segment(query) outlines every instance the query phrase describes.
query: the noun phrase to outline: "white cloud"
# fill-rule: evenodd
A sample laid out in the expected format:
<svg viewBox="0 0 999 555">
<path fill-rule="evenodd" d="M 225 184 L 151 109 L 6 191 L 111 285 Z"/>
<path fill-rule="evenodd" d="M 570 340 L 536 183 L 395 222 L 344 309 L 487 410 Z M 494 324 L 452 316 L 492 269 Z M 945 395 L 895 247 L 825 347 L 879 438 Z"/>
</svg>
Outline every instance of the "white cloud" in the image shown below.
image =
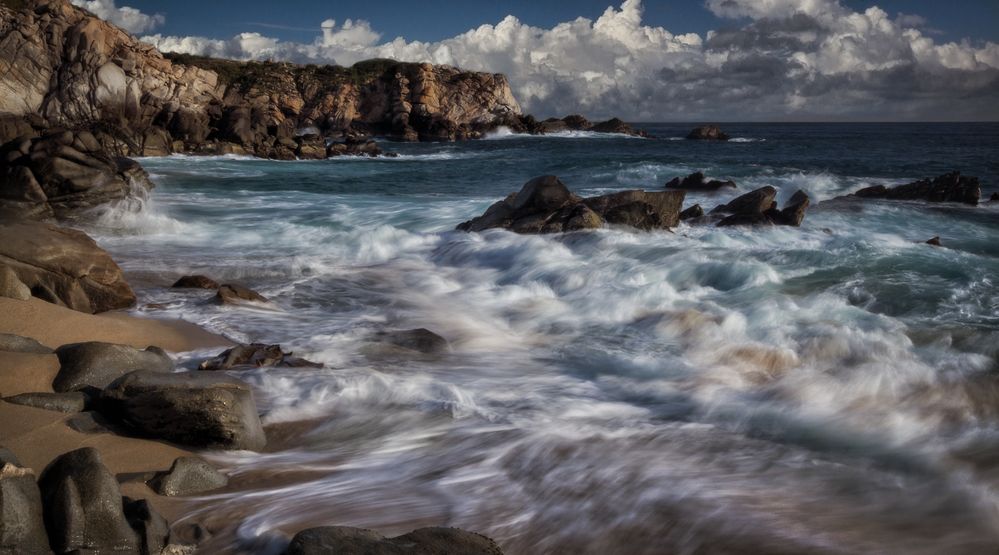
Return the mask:
<svg viewBox="0 0 999 555">
<path fill-rule="evenodd" d="M 71 0 L 71 4 L 81 7 L 114 24 L 132 33 L 147 32 L 165 23 L 165 17 L 161 14 L 149 15 L 129 6 L 116 7 L 115 0 Z"/>
<path fill-rule="evenodd" d="M 616 115 L 637 120 L 817 118 L 999 118 L 999 44 L 937 43 L 919 28 L 922 22 L 910 16 L 893 18 L 876 6 L 857 13 L 842 6 L 838 0 L 707 0 L 705 6 L 719 17 L 732 18 L 741 26 L 724 28 L 705 34 L 674 34 L 663 27 L 643 25 L 641 0 L 626 0 L 618 8 L 610 7 L 596 20 L 577 18 L 546 29 L 529 26 L 512 16 L 437 42 L 409 41 L 401 37 L 385 42 L 366 20 L 323 21 L 321 34 L 311 43 L 286 42 L 247 32 L 226 40 L 155 35 L 143 38 L 164 50 L 240 59 L 267 59 L 346 64 L 374 57 L 455 65 L 466 69 L 506 73 L 524 109 L 543 116 L 580 112 L 595 118 Z"/>
</svg>

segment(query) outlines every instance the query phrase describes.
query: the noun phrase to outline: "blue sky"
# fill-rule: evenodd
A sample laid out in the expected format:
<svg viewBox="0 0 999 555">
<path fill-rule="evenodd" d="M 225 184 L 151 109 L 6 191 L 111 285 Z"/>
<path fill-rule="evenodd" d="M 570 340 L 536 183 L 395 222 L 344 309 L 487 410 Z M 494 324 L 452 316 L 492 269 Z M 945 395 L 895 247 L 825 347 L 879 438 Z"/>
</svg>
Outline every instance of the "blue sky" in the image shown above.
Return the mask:
<svg viewBox="0 0 999 555">
<path fill-rule="evenodd" d="M 118 4 L 132 6 L 144 12 L 164 14 L 166 21 L 156 31 L 169 35 L 195 35 L 216 38 L 228 37 L 238 32 L 254 30 L 285 40 L 309 40 L 318 33 L 320 22 L 328 18 L 343 20 L 348 18 L 368 20 L 386 41 L 401 35 L 410 40 L 437 41 L 486 23 L 494 23 L 511 14 L 530 25 L 547 28 L 579 16 L 595 19 L 609 6 L 620 3 L 607 0 L 530 0 L 484 1 L 430 0 L 414 1 L 300 0 L 295 1 L 249 0 L 232 1 L 222 0 L 119 0 Z M 999 40 L 999 0 L 878 0 L 843 0 L 842 4 L 860 12 L 875 4 L 893 16 L 899 13 L 919 15 L 927 20 L 927 27 L 943 40 L 956 41 L 966 38 L 974 41 Z M 714 16 L 700 0 L 646 0 L 643 21 L 649 25 L 666 27 L 676 34 L 693 32 L 703 35 L 707 30 L 738 24 L 737 20 L 724 20 Z"/>
</svg>

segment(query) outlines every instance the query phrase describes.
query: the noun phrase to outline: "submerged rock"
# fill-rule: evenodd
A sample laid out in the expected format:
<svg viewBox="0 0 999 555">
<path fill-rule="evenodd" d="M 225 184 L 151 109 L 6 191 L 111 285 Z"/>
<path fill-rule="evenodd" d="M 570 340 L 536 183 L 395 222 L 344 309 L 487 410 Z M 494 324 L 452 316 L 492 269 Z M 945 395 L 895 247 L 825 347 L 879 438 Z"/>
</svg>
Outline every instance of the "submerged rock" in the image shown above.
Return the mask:
<svg viewBox="0 0 999 555">
<path fill-rule="evenodd" d="M 217 289 L 221 286 L 215 280 L 203 275 L 191 275 L 187 276 L 183 276 L 176 281 L 170 288 L 188 288 L 211 289 Z"/>
<path fill-rule="evenodd" d="M 0 218 L 0 267 L 6 267 L 16 275 L 19 281 L 29 288 L 33 296 L 81 312 L 94 313 L 129 307 L 135 303 L 136 297 L 124 278 L 121 270 L 108 254 L 83 232 L 46 223 Z"/>
<path fill-rule="evenodd" d="M 439 335 L 424 328 L 393 331 L 378 331 L 374 336 L 375 341 L 426 354 L 436 354 L 447 352 L 450 348 L 448 341 Z"/>
<path fill-rule="evenodd" d="M 228 483 L 227 477 L 201 458 L 192 456 L 176 458 L 168 471 L 158 473 L 149 483 L 153 490 L 163 496 L 188 496 L 225 487 Z"/>
<path fill-rule="evenodd" d="M 714 180 L 705 180 L 705 175 L 701 172 L 695 172 L 683 178 L 676 177 L 666 183 L 665 188 L 670 189 L 681 189 L 699 191 L 716 191 L 721 188 L 737 188 L 736 183 L 730 180 L 726 181 Z"/>
<path fill-rule="evenodd" d="M 432 527 L 419 529 L 404 535 L 392 538 L 387 538 L 372 530 L 339 526 L 331 526 L 306 529 L 296 534 L 284 553 L 290 555 L 360 554 L 373 555 L 502 555 L 502 551 L 494 541 L 482 535 L 454 528 Z"/>
<path fill-rule="evenodd" d="M 707 125 L 694 128 L 686 137 L 687 139 L 696 140 L 713 140 L 726 141 L 731 137 L 725 133 L 716 125 Z"/>
<path fill-rule="evenodd" d="M 0 553 L 32 555 L 41 555 L 51 553 L 49 541 L 45 527 L 41 494 L 33 471 L 22 467 L 11 454 L 10 457 L 0 456 Z"/>
<path fill-rule="evenodd" d="M 933 178 L 921 180 L 904 185 L 889 187 L 878 185 L 858 190 L 852 195 L 863 198 L 875 198 L 895 200 L 921 200 L 929 202 L 956 202 L 977 205 L 981 196 L 981 186 L 977 177 L 963 176 L 956 171 Z"/>
<path fill-rule="evenodd" d="M 941 240 L 939 236 L 935 236 L 930 239 L 924 242 L 927 244 L 934 246 L 942 246 L 942 244 Z"/>
<path fill-rule="evenodd" d="M 492 205 L 482 215 L 457 226 L 458 231 L 481 231 L 493 228 L 506 228 L 518 233 L 553 233 L 601 227 L 604 221 L 613 224 L 628 225 L 642 229 L 663 229 L 673 227 L 678 223 L 680 209 L 684 195 L 683 191 L 650 192 L 637 190 L 627 191 L 583 199 L 572 193 L 556 176 L 549 175 L 535 178 L 527 182 L 520 191 Z"/>
<path fill-rule="evenodd" d="M 144 370 L 165 373 L 173 372 L 174 361 L 160 347 L 150 346 L 143 350 L 136 349 L 130 346 L 103 342 L 86 342 L 65 345 L 55 350 L 60 362 L 60 369 L 53 383 L 53 389 L 58 392 L 76 391 L 88 387 L 103 388 L 127 373 L 137 370 Z"/>
<path fill-rule="evenodd" d="M 141 435 L 168 440 L 184 445 L 210 448 L 259 450 L 265 446 L 266 441 L 250 387 L 245 383 L 221 374 L 211 373 L 163 373 L 144 371 L 136 371 L 119 378 L 103 391 L 101 397 L 101 410 L 111 419 L 122 423 Z"/>
<path fill-rule="evenodd" d="M 266 303 L 270 301 L 267 298 L 253 290 L 239 284 L 224 284 L 218 288 L 215 301 L 220 304 L 239 304 L 247 302 L 251 302 Z"/>
<path fill-rule="evenodd" d="M 324 366 L 320 363 L 315 363 L 299 357 L 294 357 L 292 352 L 284 352 L 279 344 L 269 345 L 256 343 L 241 345 L 228 349 L 211 359 L 202 362 L 199 366 L 199 370 L 221 370 L 236 369 L 240 367 L 254 368 L 261 367 L 305 367 L 320 368 Z"/>
</svg>

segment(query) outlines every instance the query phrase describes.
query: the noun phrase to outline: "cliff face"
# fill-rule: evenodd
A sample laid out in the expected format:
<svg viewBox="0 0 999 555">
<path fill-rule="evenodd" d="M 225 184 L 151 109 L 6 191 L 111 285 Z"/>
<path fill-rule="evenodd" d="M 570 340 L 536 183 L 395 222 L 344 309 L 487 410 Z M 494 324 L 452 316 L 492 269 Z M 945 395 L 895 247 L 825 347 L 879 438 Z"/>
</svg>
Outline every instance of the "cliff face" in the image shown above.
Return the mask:
<svg viewBox="0 0 999 555">
<path fill-rule="evenodd" d="M 63 0 L 30 0 L 18 10 L 0 3 L 0 142 L 25 134 L 32 127 L 83 127 L 96 131 L 98 139 L 125 154 L 161 155 L 176 151 L 243 151 L 273 158 L 295 156 L 296 136 L 309 127 L 322 135 L 376 133 L 403 140 L 451 140 L 472 138 L 499 125 L 517 121 L 520 110 L 504 75 L 460 71 L 456 68 L 380 60 L 360 63 L 350 68 L 269 63 L 247 63 L 180 56 L 166 56 L 122 30 Z"/>
</svg>

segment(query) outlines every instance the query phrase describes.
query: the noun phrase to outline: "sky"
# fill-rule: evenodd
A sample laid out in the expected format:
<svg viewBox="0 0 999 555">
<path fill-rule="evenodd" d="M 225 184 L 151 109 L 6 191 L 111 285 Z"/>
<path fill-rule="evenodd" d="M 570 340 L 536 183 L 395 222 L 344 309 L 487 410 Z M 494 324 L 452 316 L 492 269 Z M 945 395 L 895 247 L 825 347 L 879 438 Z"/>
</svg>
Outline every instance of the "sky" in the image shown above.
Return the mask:
<svg viewBox="0 0 999 555">
<path fill-rule="evenodd" d="M 373 57 L 450 64 L 466 69 L 508 74 L 514 93 L 526 111 L 541 117 L 579 113 L 595 118 L 617 116 L 634 121 L 880 121 L 999 120 L 999 0 L 668 0 L 482 1 L 426 0 L 422 2 L 299 0 L 295 2 L 203 0 L 71 0 L 164 50 L 238 59 L 266 59 L 347 65 Z"/>
</svg>

